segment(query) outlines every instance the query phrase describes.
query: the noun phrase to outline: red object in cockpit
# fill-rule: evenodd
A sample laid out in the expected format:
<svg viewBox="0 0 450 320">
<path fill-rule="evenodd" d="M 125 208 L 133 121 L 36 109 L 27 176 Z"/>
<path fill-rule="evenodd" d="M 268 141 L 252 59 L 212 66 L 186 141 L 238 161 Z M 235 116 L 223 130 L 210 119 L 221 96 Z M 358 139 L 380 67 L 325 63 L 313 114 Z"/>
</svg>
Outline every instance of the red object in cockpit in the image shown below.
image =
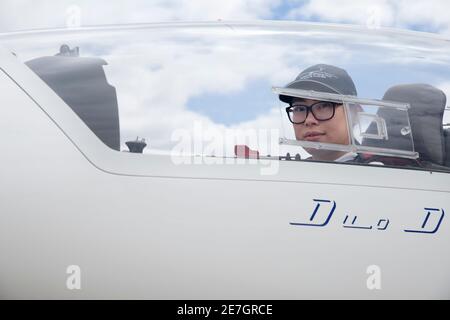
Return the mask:
<svg viewBox="0 0 450 320">
<path fill-rule="evenodd" d="M 247 145 L 235 145 L 234 149 L 235 155 L 235 156 L 240 158 L 255 159 L 259 159 L 259 151 L 255 150 L 251 150 Z"/>
</svg>

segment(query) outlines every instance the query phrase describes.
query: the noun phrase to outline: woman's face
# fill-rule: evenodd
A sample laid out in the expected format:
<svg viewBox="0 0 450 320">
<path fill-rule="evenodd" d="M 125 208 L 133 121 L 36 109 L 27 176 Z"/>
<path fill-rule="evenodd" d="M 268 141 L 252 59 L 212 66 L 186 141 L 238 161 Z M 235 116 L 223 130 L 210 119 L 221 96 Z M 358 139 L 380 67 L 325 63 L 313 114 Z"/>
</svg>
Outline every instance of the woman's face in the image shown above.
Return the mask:
<svg viewBox="0 0 450 320">
<path fill-rule="evenodd" d="M 297 140 L 348 145 L 350 141 L 349 138 L 347 121 L 343 105 L 336 105 L 334 115 L 331 119 L 323 121 L 317 120 L 310 111 L 305 121 L 301 124 L 293 124 L 296 138 Z M 294 98 L 292 102 L 292 106 L 299 105 L 303 105 L 310 106 L 320 101 L 315 100 L 296 98 Z M 313 155 L 313 158 L 316 155 L 322 154 L 327 150 L 306 149 L 306 151 Z"/>
</svg>

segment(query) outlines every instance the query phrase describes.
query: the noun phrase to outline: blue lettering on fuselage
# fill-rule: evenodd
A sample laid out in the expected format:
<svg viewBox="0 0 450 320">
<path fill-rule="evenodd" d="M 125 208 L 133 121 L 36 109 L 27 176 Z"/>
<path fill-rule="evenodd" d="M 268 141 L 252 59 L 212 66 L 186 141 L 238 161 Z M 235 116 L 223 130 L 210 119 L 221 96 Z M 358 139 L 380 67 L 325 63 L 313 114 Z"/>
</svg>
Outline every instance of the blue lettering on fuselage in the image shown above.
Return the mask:
<svg viewBox="0 0 450 320">
<path fill-rule="evenodd" d="M 323 199 L 313 199 L 315 206 L 307 222 L 289 222 L 289 225 L 307 227 L 324 227 L 328 225 L 335 212 L 337 205 L 335 201 Z M 421 226 L 417 228 L 405 229 L 402 231 L 409 233 L 432 234 L 436 233 L 439 229 L 441 225 L 445 215 L 444 209 L 432 208 L 424 208 L 426 214 Z M 343 228 L 354 229 L 384 231 L 388 229 L 390 223 L 389 219 L 384 217 L 378 220 L 378 222 L 375 227 L 373 225 L 357 223 L 358 215 L 351 216 L 348 213 L 343 220 Z M 432 216 L 437 218 L 432 219 Z"/>
</svg>

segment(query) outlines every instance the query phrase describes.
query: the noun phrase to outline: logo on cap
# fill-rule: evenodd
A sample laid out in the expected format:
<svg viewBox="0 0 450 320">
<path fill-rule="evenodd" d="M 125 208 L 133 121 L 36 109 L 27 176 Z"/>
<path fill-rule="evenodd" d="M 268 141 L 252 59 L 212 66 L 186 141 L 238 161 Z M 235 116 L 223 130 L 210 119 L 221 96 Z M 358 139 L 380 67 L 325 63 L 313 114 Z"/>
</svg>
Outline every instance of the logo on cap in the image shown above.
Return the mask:
<svg viewBox="0 0 450 320">
<path fill-rule="evenodd" d="M 296 79 L 299 80 L 307 80 L 313 78 L 319 78 L 323 79 L 332 78 L 338 78 L 337 76 L 328 72 L 324 71 L 322 67 L 319 67 L 319 70 L 311 71 L 304 74 L 302 74 Z"/>
</svg>

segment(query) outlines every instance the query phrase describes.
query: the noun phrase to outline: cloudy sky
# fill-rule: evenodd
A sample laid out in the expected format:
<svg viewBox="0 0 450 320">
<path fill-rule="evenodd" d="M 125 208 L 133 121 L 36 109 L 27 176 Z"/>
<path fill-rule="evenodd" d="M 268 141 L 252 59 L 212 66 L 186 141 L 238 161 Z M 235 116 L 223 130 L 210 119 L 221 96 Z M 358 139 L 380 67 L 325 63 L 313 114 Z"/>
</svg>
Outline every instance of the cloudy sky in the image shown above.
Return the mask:
<svg viewBox="0 0 450 320">
<path fill-rule="evenodd" d="M 450 35 L 450 20 L 448 16 L 450 9 L 450 2 L 445 0 L 357 0 L 236 0 L 130 0 L 126 1 L 110 0 L 2 0 L 0 4 L 0 32 L 38 28 L 64 27 L 68 24 L 92 25 L 105 24 L 139 23 L 181 20 L 190 21 L 241 20 L 250 20 L 259 19 L 316 21 L 402 28 Z"/>
</svg>

